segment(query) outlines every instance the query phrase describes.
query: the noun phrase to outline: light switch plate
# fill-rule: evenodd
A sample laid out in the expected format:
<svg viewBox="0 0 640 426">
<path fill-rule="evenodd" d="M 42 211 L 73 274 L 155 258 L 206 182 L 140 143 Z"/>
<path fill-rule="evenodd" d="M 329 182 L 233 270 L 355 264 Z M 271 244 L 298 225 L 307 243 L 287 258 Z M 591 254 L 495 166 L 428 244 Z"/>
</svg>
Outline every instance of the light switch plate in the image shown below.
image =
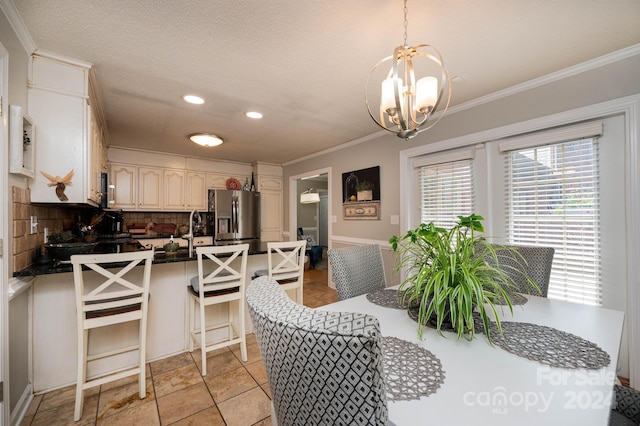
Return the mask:
<svg viewBox="0 0 640 426">
<path fill-rule="evenodd" d="M 393 225 L 399 225 L 399 215 L 391 215 L 390 218 L 390 224 Z"/>
<path fill-rule="evenodd" d="M 31 216 L 30 219 L 30 234 L 34 234 L 37 233 L 38 229 L 37 227 L 38 227 L 37 217 L 35 216 Z"/>
</svg>

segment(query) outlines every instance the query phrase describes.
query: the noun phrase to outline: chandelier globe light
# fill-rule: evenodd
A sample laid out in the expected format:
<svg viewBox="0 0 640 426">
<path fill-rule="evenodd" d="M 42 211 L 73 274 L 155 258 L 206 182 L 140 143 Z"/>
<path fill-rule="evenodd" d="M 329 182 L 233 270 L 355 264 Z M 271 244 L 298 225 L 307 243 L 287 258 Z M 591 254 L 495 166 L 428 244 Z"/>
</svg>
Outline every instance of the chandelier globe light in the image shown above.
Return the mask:
<svg viewBox="0 0 640 426">
<path fill-rule="evenodd" d="M 451 94 L 451 82 L 439 51 L 433 46 L 426 44 L 407 46 L 407 0 L 404 0 L 404 35 L 403 44 L 395 48 L 393 54 L 382 59 L 371 70 L 367 79 L 365 100 L 369 115 L 382 128 L 395 134 L 399 137 L 407 140 L 432 127 L 440 120 L 449 106 Z M 373 109 L 371 99 L 380 98 L 379 104 L 373 103 Z"/>
</svg>

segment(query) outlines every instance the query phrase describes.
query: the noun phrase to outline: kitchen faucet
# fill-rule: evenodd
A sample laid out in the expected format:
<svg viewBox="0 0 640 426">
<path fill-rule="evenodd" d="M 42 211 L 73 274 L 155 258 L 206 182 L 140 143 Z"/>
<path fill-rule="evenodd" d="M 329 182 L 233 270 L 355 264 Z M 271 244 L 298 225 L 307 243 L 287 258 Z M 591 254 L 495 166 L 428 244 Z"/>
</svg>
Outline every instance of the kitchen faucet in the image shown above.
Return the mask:
<svg viewBox="0 0 640 426">
<path fill-rule="evenodd" d="M 201 221 L 200 215 L 196 210 L 192 210 L 189 217 L 189 233 L 185 235 L 182 235 L 182 238 L 188 240 L 188 252 L 190 257 L 193 256 L 193 252 L 194 246 L 193 248 L 194 232 L 193 226 L 194 218 L 199 224 Z"/>
</svg>

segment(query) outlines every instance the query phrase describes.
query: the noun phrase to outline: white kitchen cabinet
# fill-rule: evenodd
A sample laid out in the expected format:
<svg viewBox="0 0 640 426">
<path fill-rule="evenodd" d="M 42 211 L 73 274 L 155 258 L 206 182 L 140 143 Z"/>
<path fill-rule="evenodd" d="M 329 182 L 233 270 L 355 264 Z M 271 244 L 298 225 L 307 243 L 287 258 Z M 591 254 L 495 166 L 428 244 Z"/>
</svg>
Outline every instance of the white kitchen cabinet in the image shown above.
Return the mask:
<svg viewBox="0 0 640 426">
<path fill-rule="evenodd" d="M 89 144 L 88 180 L 89 181 L 87 198 L 97 204 L 100 204 L 102 197 L 108 194 L 102 194 L 101 181 L 101 173 L 106 172 L 106 159 L 104 143 L 104 132 L 102 123 L 96 112 L 96 109 L 88 105 L 89 115 L 89 129 L 90 135 L 89 140 Z"/>
<path fill-rule="evenodd" d="M 163 192 L 162 205 L 164 210 L 185 211 L 185 170 L 164 170 L 163 172 L 163 178 L 162 182 Z"/>
<path fill-rule="evenodd" d="M 282 175 L 282 167 L 275 165 L 256 163 L 257 190 L 261 193 L 261 239 L 264 241 L 282 241 L 282 231 L 283 213 L 282 208 L 283 204 L 282 185 L 283 180 Z"/>
<path fill-rule="evenodd" d="M 121 209 L 128 210 L 136 209 L 137 205 L 136 192 L 137 194 L 137 182 L 138 174 L 137 167 L 133 166 L 113 163 L 110 165 L 109 178 L 110 184 L 114 185 L 113 194 L 113 199 L 114 203 L 110 207 Z"/>
<path fill-rule="evenodd" d="M 163 189 L 162 191 L 163 172 L 164 172 L 162 168 L 138 167 L 138 186 L 137 191 L 138 209 L 145 210 L 160 210 L 163 208 L 162 199 Z"/>
<path fill-rule="evenodd" d="M 186 175 L 185 198 L 186 210 L 207 210 L 207 198 L 206 173 L 196 172 L 187 172 Z"/>
<path fill-rule="evenodd" d="M 102 146 L 102 141 L 94 142 L 91 136 L 103 138 L 101 125 L 91 130 L 92 111 L 89 105 L 90 94 L 90 64 L 38 52 L 33 54 L 30 59 L 28 90 L 29 115 L 38 125 L 38 145 L 35 151 L 35 161 L 34 182 L 30 184 L 31 202 L 99 205 L 100 195 L 99 174 L 103 169 L 97 156 L 93 157 L 92 153 L 98 153 L 102 148 L 91 144 L 96 143 Z M 98 107 L 92 115 L 98 124 Z"/>
</svg>

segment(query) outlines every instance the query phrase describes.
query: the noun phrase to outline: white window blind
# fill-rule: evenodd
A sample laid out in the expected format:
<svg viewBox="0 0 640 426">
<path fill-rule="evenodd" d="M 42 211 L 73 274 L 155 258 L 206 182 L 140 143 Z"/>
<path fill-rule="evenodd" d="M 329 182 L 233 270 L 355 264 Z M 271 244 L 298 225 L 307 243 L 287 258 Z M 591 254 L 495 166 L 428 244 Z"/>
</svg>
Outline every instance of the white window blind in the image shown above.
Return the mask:
<svg viewBox="0 0 640 426">
<path fill-rule="evenodd" d="M 449 228 L 458 221 L 457 215 L 468 215 L 474 212 L 474 202 L 473 179 L 472 159 L 463 159 L 465 160 L 453 161 L 444 163 L 424 165 L 419 167 L 419 179 L 421 222 L 428 223 L 433 221 L 436 225 Z"/>
<path fill-rule="evenodd" d="M 589 138 L 543 146 L 520 148 L 508 152 L 506 156 L 506 212 L 508 237 L 510 244 L 551 246 L 555 248 L 554 258 L 549 287 L 548 297 L 593 305 L 601 305 L 599 183 L 597 139 Z"/>
</svg>

